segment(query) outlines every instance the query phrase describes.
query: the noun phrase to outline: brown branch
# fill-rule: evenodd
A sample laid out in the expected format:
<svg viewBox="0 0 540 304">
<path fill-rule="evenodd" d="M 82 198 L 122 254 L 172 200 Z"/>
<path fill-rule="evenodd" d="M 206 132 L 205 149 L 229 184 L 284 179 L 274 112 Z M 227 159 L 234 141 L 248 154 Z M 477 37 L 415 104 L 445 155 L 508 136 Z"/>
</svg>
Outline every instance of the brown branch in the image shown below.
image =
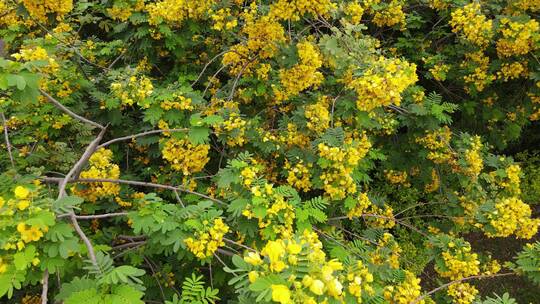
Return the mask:
<svg viewBox="0 0 540 304">
<path fill-rule="evenodd" d="M 64 178 L 60 180 L 59 187 L 59 195 L 58 199 L 62 198 L 65 194 L 65 189 L 68 182 L 75 174 L 77 172 L 81 170 L 91 156 L 96 150 L 106 130 L 107 129 L 103 128 L 96 138 L 90 143 L 81 157 Z"/>
<path fill-rule="evenodd" d="M 95 151 L 107 128 L 103 128 L 96 138 L 90 143 L 81 157 L 64 178 L 59 181 L 59 194 L 58 199 L 63 198 L 66 194 L 65 188 L 68 182 L 74 174 L 80 170 L 86 163 L 91 156 Z M 97 263 L 93 246 L 89 239 L 79 225 L 76 216 L 73 209 L 69 212 L 69 216 L 72 224 L 79 236 L 85 244 L 87 248 L 89 257 L 94 266 L 97 266 Z"/>
<path fill-rule="evenodd" d="M 206 63 L 202 70 L 199 74 L 198 76 L 191 85 L 192 88 L 200 79 L 210 64 L 219 57 L 228 52 L 230 51 L 228 50 L 224 50 L 226 51 L 223 51 L 214 56 L 211 60 Z"/>
<path fill-rule="evenodd" d="M 0 116 L 2 120 L 3 128 L 4 132 L 4 136 L 8 153 L 12 167 L 15 168 L 15 164 L 12 152 L 12 147 L 9 138 L 8 128 L 7 126 L 6 119 L 3 112 L 0 112 Z"/>
<path fill-rule="evenodd" d="M 100 219 L 113 217 L 120 216 L 124 216 L 129 214 L 126 212 L 119 212 L 117 213 L 98 214 L 96 215 L 75 215 L 75 218 L 79 220 L 85 220 Z M 60 214 L 62 215 L 58 215 L 57 218 L 69 217 L 72 215 L 68 214 Z"/>
<path fill-rule="evenodd" d="M 112 183 L 125 184 L 137 186 L 165 189 L 175 191 L 180 191 L 186 193 L 192 194 L 212 201 L 222 205 L 227 205 L 224 201 L 219 200 L 198 192 L 192 191 L 188 189 L 181 187 L 177 187 L 169 185 L 158 184 L 154 183 L 117 179 L 104 179 L 79 178 L 75 178 L 68 181 L 70 183 L 80 183 L 103 182 L 108 182 Z M 57 182 L 63 178 L 49 177 L 41 177 L 40 179 L 46 182 Z"/>
<path fill-rule="evenodd" d="M 47 304 L 48 298 L 48 288 L 49 274 L 48 269 L 45 269 L 42 280 L 42 286 L 41 303 L 43 304 Z"/>
<path fill-rule="evenodd" d="M 58 101 L 50 95 L 43 90 L 39 89 L 40 93 L 44 96 L 54 105 L 62 111 L 74 118 L 88 124 L 101 129 L 105 129 L 105 127 L 100 124 L 83 117 L 73 112 L 63 105 Z"/>
<path fill-rule="evenodd" d="M 154 130 L 143 132 L 136 134 L 126 136 L 113 139 L 106 142 L 98 146 L 98 148 L 102 148 L 111 144 L 122 141 L 144 136 L 153 134 L 157 134 L 167 132 L 183 132 L 188 131 L 190 130 L 185 128 L 183 129 L 178 129 Z"/>
<path fill-rule="evenodd" d="M 444 284 L 418 297 L 410 304 L 415 304 L 420 302 L 421 301 L 425 298 L 438 291 L 446 288 L 452 285 L 466 281 L 472 280 L 475 279 L 480 279 L 498 277 L 514 275 L 516 275 L 516 273 L 512 272 L 507 272 L 509 273 L 504 273 L 485 275 L 478 275 L 467 277 Z"/>
</svg>

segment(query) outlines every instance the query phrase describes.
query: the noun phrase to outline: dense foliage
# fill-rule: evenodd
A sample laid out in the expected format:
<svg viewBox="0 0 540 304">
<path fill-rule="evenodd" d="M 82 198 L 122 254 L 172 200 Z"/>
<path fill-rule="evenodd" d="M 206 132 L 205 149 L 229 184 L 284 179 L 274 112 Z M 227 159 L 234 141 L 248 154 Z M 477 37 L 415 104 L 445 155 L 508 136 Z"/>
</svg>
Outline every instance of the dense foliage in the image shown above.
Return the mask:
<svg viewBox="0 0 540 304">
<path fill-rule="evenodd" d="M 480 279 L 524 277 L 533 286 L 540 285 L 540 243 L 534 241 L 540 222 L 534 208 L 540 199 L 540 158 L 533 148 L 540 113 L 540 2 L 536 0 L 352 0 L 228 1 L 206 0 L 0 0 L 0 108 L 3 130 L 0 183 L 0 298 L 10 303 L 349 303 L 516 303 L 513 294 L 486 294 L 477 285 Z M 484 240 L 519 239 L 529 240 L 508 259 L 496 259 L 488 249 L 474 245 L 471 235 Z M 526 136 L 530 146 L 518 148 Z M 506 151 L 526 150 L 514 156 Z"/>
</svg>

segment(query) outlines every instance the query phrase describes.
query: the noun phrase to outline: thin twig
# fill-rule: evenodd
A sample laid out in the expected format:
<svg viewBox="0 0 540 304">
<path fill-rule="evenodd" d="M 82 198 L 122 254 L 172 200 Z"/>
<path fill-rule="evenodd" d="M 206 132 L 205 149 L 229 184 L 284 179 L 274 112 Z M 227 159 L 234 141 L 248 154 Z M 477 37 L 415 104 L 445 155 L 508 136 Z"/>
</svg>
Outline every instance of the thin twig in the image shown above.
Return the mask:
<svg viewBox="0 0 540 304">
<path fill-rule="evenodd" d="M 58 101 L 50 95 L 43 90 L 39 89 L 40 93 L 46 97 L 51 103 L 64 112 L 70 116 L 83 122 L 99 128 L 101 129 L 105 129 L 105 127 L 100 124 L 85 118 L 73 112 L 63 105 Z"/>
<path fill-rule="evenodd" d="M 153 130 L 139 133 L 122 137 L 116 138 L 108 141 L 98 146 L 98 148 L 102 148 L 114 143 L 127 140 L 145 136 L 149 135 L 162 133 L 167 132 L 182 132 L 189 131 L 189 129 L 184 128 L 182 129 L 171 129 L 161 130 L 163 129 L 157 130 Z"/>
<path fill-rule="evenodd" d="M 163 301 L 167 300 L 166 299 L 163 288 L 156 275 L 156 273 L 152 264 L 146 256 L 143 256 L 143 258 L 150 269 L 152 273 L 152 275 L 156 281 L 160 290 L 160 291 Z"/>
<path fill-rule="evenodd" d="M 504 273 L 485 275 L 479 275 L 467 277 L 444 284 L 416 298 L 411 304 L 415 304 L 420 302 L 421 301 L 425 298 L 438 291 L 446 288 L 452 285 L 466 281 L 476 279 L 480 279 L 498 277 L 514 275 L 516 275 L 516 273 L 512 272 L 507 272 L 509 273 Z"/>
<path fill-rule="evenodd" d="M 258 252 L 258 251 L 250 247 L 237 242 L 229 239 L 227 238 L 223 238 L 223 240 L 227 242 L 238 246 L 253 252 Z"/>
<path fill-rule="evenodd" d="M 48 290 L 49 274 L 48 269 L 45 269 L 42 280 L 42 286 L 41 303 L 43 304 L 47 304 L 48 298 Z"/>
<path fill-rule="evenodd" d="M 125 184 L 137 186 L 165 189 L 175 191 L 179 191 L 195 195 L 212 201 L 222 205 L 227 205 L 224 201 L 219 200 L 198 192 L 192 191 L 183 187 L 178 187 L 167 185 L 145 182 L 127 180 L 117 179 L 109 179 L 101 178 L 103 179 L 81 178 L 74 178 L 67 181 L 70 183 L 81 183 L 104 182 L 108 182 L 112 183 Z M 62 178 L 50 177 L 40 177 L 40 180 L 47 182 L 57 182 L 63 179 Z"/>
<path fill-rule="evenodd" d="M 224 54 L 230 51 L 228 50 L 224 50 L 226 51 L 223 51 L 214 56 L 211 60 L 206 63 L 202 70 L 199 74 L 197 78 L 195 80 L 191 85 L 192 88 L 196 83 L 197 83 L 204 73 L 210 64 L 219 57 Z"/>
<path fill-rule="evenodd" d="M 76 219 L 81 220 L 85 220 L 100 219 L 113 217 L 120 216 L 124 216 L 129 214 L 126 212 L 119 212 L 117 213 L 98 214 L 96 215 L 75 215 Z M 71 215 L 69 214 L 60 214 L 62 215 L 58 215 L 57 218 L 69 217 Z"/>
<path fill-rule="evenodd" d="M 12 167 L 15 168 L 15 164 L 14 159 L 12 153 L 12 147 L 9 138 L 8 128 L 7 126 L 6 119 L 3 112 L 0 112 L 0 116 L 2 120 L 3 128 L 4 132 L 4 136 L 8 153 Z"/>
</svg>

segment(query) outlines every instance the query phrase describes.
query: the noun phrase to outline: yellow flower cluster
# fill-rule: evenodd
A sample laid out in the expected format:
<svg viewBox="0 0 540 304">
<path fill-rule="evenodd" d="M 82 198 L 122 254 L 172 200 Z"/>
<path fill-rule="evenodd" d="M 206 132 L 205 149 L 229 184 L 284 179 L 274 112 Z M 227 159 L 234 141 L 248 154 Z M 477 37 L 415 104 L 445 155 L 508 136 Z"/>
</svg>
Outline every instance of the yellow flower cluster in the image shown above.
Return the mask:
<svg viewBox="0 0 540 304">
<path fill-rule="evenodd" d="M 173 100 L 165 100 L 161 102 L 160 107 L 165 110 L 175 109 L 180 110 L 193 110 L 193 107 L 191 98 L 187 98 L 183 96 L 177 94 L 173 94 Z"/>
<path fill-rule="evenodd" d="M 377 10 L 374 15 L 373 19 L 373 23 L 380 27 L 386 26 L 390 27 L 399 24 L 402 30 L 404 30 L 406 25 L 406 16 L 403 10 L 403 6 L 400 0 L 393 0 L 381 10 Z"/>
<path fill-rule="evenodd" d="M 249 274 L 250 281 L 254 282 L 258 278 L 273 273 L 280 273 L 287 269 L 292 272 L 287 284 L 272 285 L 272 301 L 283 304 L 302 303 L 317 304 L 315 303 L 326 303 L 331 300 L 338 303 L 345 303 L 345 298 L 347 291 L 360 302 L 364 293 L 370 295 L 374 293 L 372 286 L 373 276 L 365 265 L 360 260 L 346 269 L 338 260 L 327 260 L 326 255 L 322 249 L 322 244 L 319 240 L 317 234 L 306 230 L 301 236 L 267 242 L 260 254 L 256 252 L 250 252 L 245 255 L 244 260 L 255 267 Z M 296 267 L 303 259 L 308 261 L 307 271 L 296 273 Z"/>
<path fill-rule="evenodd" d="M 131 106 L 135 103 L 144 108 L 148 108 L 150 104 L 144 100 L 153 93 L 153 86 L 151 80 L 147 77 L 143 75 L 135 76 L 137 75 L 131 75 L 127 80 L 120 82 L 113 82 L 110 87 L 113 94 L 116 98 L 120 99 L 123 105 Z"/>
<path fill-rule="evenodd" d="M 230 8 L 222 8 L 217 11 L 210 14 L 212 19 L 214 23 L 212 27 L 214 29 L 220 31 L 226 30 L 230 30 L 237 26 L 238 22 L 236 18 L 235 17 L 231 15 L 231 12 Z"/>
<path fill-rule="evenodd" d="M 362 17 L 364 13 L 364 9 L 361 4 L 357 1 L 353 1 L 346 4 L 343 11 L 348 17 L 348 21 L 349 19 L 352 24 L 360 24 Z"/>
<path fill-rule="evenodd" d="M 393 208 L 387 205 L 384 206 L 384 209 L 373 204 L 371 204 L 366 212 L 368 214 L 366 222 L 371 226 L 379 228 L 387 228 L 389 229 L 395 226 L 395 222 L 393 212 Z"/>
<path fill-rule="evenodd" d="M 334 199 L 338 200 L 343 198 L 348 194 L 352 194 L 356 193 L 356 185 L 352 177 L 353 170 L 355 169 L 361 159 L 364 158 L 371 147 L 371 144 L 364 133 L 359 141 L 351 141 L 345 148 L 335 147 L 330 147 L 321 142 L 318 146 L 319 156 L 329 162 L 327 165 L 323 166 L 324 170 L 320 177 L 324 185 L 323 187 L 327 195 Z"/>
<path fill-rule="evenodd" d="M 444 261 L 444 265 L 445 269 L 440 269 L 442 268 L 436 264 L 435 269 L 441 277 L 448 278 L 452 280 L 456 280 L 475 275 L 478 275 L 480 271 L 480 263 L 476 253 L 472 253 L 470 245 L 457 248 L 451 241 L 448 246 L 451 251 L 445 251 L 441 253 Z"/>
<path fill-rule="evenodd" d="M 512 194 L 517 196 L 521 193 L 520 184 L 520 178 L 521 170 L 520 166 L 516 164 L 512 164 L 505 168 L 506 178 L 505 180 L 504 180 L 500 183 L 502 187 L 503 187 Z"/>
<path fill-rule="evenodd" d="M 32 226 L 27 229 L 26 225 L 23 223 L 19 223 L 17 226 L 17 230 L 20 234 L 20 238 L 24 243 L 28 243 L 37 241 L 43 237 L 43 231 L 42 231 L 36 226 Z M 45 229 L 45 233 L 47 230 L 49 229 Z"/>
<path fill-rule="evenodd" d="M 328 109 L 329 105 L 329 99 L 327 96 L 320 97 L 316 104 L 306 105 L 304 115 L 308 121 L 306 126 L 311 130 L 319 134 L 323 133 L 329 126 L 331 118 L 330 113 Z"/>
<path fill-rule="evenodd" d="M 446 10 L 449 6 L 450 5 L 449 0 L 429 0 L 429 6 L 434 9 L 439 10 Z"/>
<path fill-rule="evenodd" d="M 119 179 L 120 175 L 120 170 L 118 165 L 111 163 L 113 152 L 110 150 L 101 148 L 92 155 L 89 160 L 89 169 L 81 172 L 80 176 L 81 178 L 96 179 Z M 93 182 L 91 183 L 84 183 L 84 188 L 75 187 L 71 188 L 74 194 L 85 198 L 94 203 L 99 198 L 114 195 L 119 195 L 120 187 L 117 183 L 105 182 Z"/>
<path fill-rule="evenodd" d="M 448 126 L 444 126 L 444 127 L 430 132 L 426 130 L 426 135 L 422 137 L 417 138 L 416 142 L 420 144 L 424 147 L 429 150 L 427 158 L 437 164 L 449 163 L 453 163 L 454 159 L 454 154 L 450 147 L 450 143 L 452 135 L 451 131 Z"/>
<path fill-rule="evenodd" d="M 401 101 L 401 94 L 406 88 L 415 83 L 418 79 L 416 73 L 416 65 L 400 59 L 393 59 L 385 58 L 381 56 L 378 60 L 374 62 L 373 66 L 364 71 L 361 76 L 352 80 L 346 84 L 349 89 L 353 89 L 357 94 L 357 109 L 368 112 L 375 108 L 392 104 L 400 105 Z"/>
<path fill-rule="evenodd" d="M 219 247 L 224 246 L 223 237 L 229 230 L 229 227 L 225 224 L 221 218 L 215 218 L 212 227 L 208 227 L 209 222 L 205 220 L 202 224 L 205 226 L 203 231 L 199 231 L 195 232 L 194 238 L 188 238 L 184 239 L 184 243 L 185 243 L 189 251 L 193 253 L 196 257 L 200 259 L 204 259 L 213 255 Z"/>
<path fill-rule="evenodd" d="M 73 0 L 21 0 L 24 6 L 30 15 L 32 17 L 43 23 L 48 23 L 48 14 L 56 14 L 57 20 L 61 20 L 65 14 L 69 13 L 73 8 Z"/>
<path fill-rule="evenodd" d="M 262 16 L 259 18 L 255 18 L 254 13 L 245 15 L 246 23 L 242 29 L 241 33 L 247 36 L 247 41 L 244 43 L 236 44 L 223 56 L 222 63 L 228 66 L 231 74 L 236 75 L 240 74 L 249 75 L 252 73 L 252 68 L 256 66 L 258 62 L 254 59 L 267 59 L 272 57 L 278 52 L 278 44 L 285 41 L 285 33 L 284 29 L 278 21 L 267 16 Z"/>
<path fill-rule="evenodd" d="M 479 92 L 483 91 L 485 87 L 491 83 L 496 77 L 493 75 L 488 74 L 489 64 L 489 57 L 486 56 L 483 51 L 479 51 L 465 54 L 466 61 L 460 65 L 463 68 L 473 68 L 473 72 L 471 74 L 464 76 L 465 83 L 474 85 L 475 89 Z M 469 90 L 467 87 L 466 89 L 468 92 Z"/>
<path fill-rule="evenodd" d="M 531 211 L 530 206 L 517 197 L 512 197 L 508 198 L 500 199 L 495 205 L 496 210 L 488 214 L 487 216 L 490 221 L 490 225 L 495 229 L 495 233 L 486 230 L 486 235 L 489 237 L 506 237 L 514 234 L 519 238 L 530 239 L 536 234 L 540 225 L 540 219 L 535 219 L 531 218 Z"/>
<path fill-rule="evenodd" d="M 214 133 L 218 136 L 224 132 L 228 133 L 226 139 L 228 145 L 233 147 L 236 146 L 243 146 L 246 141 L 245 134 L 246 129 L 247 121 L 240 117 L 238 113 L 234 112 L 230 114 L 229 118 L 219 125 L 214 125 Z"/>
<path fill-rule="evenodd" d="M 384 233 L 383 237 L 379 241 L 375 250 L 369 253 L 370 259 L 371 262 L 376 265 L 388 264 L 391 268 L 398 269 L 399 267 L 399 258 L 402 251 L 399 245 L 395 240 L 392 234 L 388 233 Z"/>
<path fill-rule="evenodd" d="M 446 80 L 447 74 L 450 69 L 450 67 L 449 65 L 440 63 L 441 64 L 436 64 L 434 67 L 429 69 L 429 71 L 432 75 L 434 79 L 438 81 L 442 81 Z"/>
<path fill-rule="evenodd" d="M 483 146 L 481 140 L 479 136 L 474 136 L 471 141 L 471 145 L 470 148 L 465 150 L 464 155 L 467 166 L 464 170 L 464 173 L 469 176 L 474 180 L 476 180 L 484 166 L 482 157 L 480 153 Z"/>
<path fill-rule="evenodd" d="M 145 7 L 145 0 L 137 0 L 134 4 L 133 1 L 115 1 L 113 6 L 107 9 L 107 12 L 113 20 L 118 20 L 124 22 L 135 12 L 141 12 Z"/>
<path fill-rule="evenodd" d="M 517 79 L 522 77 L 525 78 L 527 77 L 529 72 L 526 63 L 517 62 L 513 62 L 511 63 L 503 63 L 500 70 L 497 74 L 498 78 L 501 79 L 506 82 L 513 79 Z"/>
<path fill-rule="evenodd" d="M 329 0 L 279 0 L 270 6 L 269 16 L 273 18 L 297 21 L 306 14 L 309 14 L 315 17 L 319 16 L 328 17 L 332 10 L 336 9 L 336 5 Z"/>
<path fill-rule="evenodd" d="M 294 207 L 281 195 L 275 192 L 271 184 L 266 183 L 264 186 L 255 186 L 250 189 L 251 192 L 254 196 L 253 204 L 248 204 L 245 208 L 242 214 L 249 219 L 254 218 L 258 219 L 258 225 L 260 234 L 263 239 L 267 239 L 274 235 L 279 235 L 286 238 L 291 236 L 293 232 L 293 225 L 295 217 Z M 255 201 L 257 206 L 263 206 L 267 211 L 263 214 L 252 212 L 255 207 Z"/>
<path fill-rule="evenodd" d="M 500 22 L 500 31 L 503 37 L 497 41 L 497 52 L 500 57 L 508 57 L 518 55 L 524 55 L 538 48 L 538 42 L 540 42 L 540 25 L 536 20 L 532 19 L 524 23 L 511 20 L 507 18 L 502 18 Z"/>
<path fill-rule="evenodd" d="M 249 187 L 251 186 L 258 173 L 260 169 L 252 162 L 254 166 L 248 166 L 242 169 L 240 173 L 244 186 Z"/>
<path fill-rule="evenodd" d="M 29 199 L 30 191 L 26 188 L 22 186 L 18 186 L 14 189 L 14 193 L 17 200 L 17 208 L 22 211 L 29 207 L 31 203 Z M 1 204 L 0 202 L 0 207 L 2 207 L 3 203 L 3 199 Z"/>
<path fill-rule="evenodd" d="M 410 187 L 410 183 L 407 181 L 408 176 L 407 172 L 403 171 L 398 171 L 394 170 L 390 169 L 392 170 L 384 170 L 385 176 L 388 181 L 392 184 L 401 184 L 405 186 L 406 187 Z"/>
<path fill-rule="evenodd" d="M 489 44 L 493 35 L 493 29 L 492 31 L 493 24 L 492 20 L 488 20 L 481 12 L 481 8 L 479 2 L 474 2 L 467 5 L 462 8 L 458 8 L 451 13 L 451 17 L 450 24 L 454 33 L 460 33 L 464 39 L 471 43 L 483 48 Z"/>
<path fill-rule="evenodd" d="M 59 70 L 60 66 L 54 58 L 50 57 L 45 49 L 39 46 L 34 47 L 24 47 L 17 53 L 10 55 L 14 58 L 19 61 L 27 61 L 25 62 L 34 61 L 46 61 L 48 66 L 37 68 L 42 72 L 49 74 L 53 74 Z"/>
<path fill-rule="evenodd" d="M 307 192 L 311 190 L 312 184 L 310 180 L 311 177 L 310 168 L 312 168 L 312 164 L 308 162 L 308 166 L 304 165 L 302 160 L 293 166 L 290 165 L 287 161 L 284 168 L 288 170 L 287 180 L 288 184 L 295 188 Z"/>
<path fill-rule="evenodd" d="M 420 296 L 421 292 L 420 279 L 416 277 L 413 273 L 409 271 L 405 271 L 405 280 L 401 283 L 395 286 L 391 285 L 384 288 L 384 292 L 383 294 L 386 301 L 390 304 L 409 304 L 413 302 Z M 420 304 L 424 304 L 426 301 L 422 300 L 416 303 Z"/>
<path fill-rule="evenodd" d="M 162 157 L 170 163 L 172 170 L 180 171 L 185 175 L 190 175 L 202 171 L 204 167 L 209 160 L 208 154 L 210 147 L 208 144 L 193 145 L 188 139 L 180 139 L 170 138 L 165 144 L 162 150 Z"/>
<path fill-rule="evenodd" d="M 162 1 L 153 2 L 146 5 L 146 9 L 149 14 L 149 19 L 148 21 L 150 25 L 157 25 L 163 22 L 171 25 L 180 26 L 185 19 L 201 19 L 217 1 L 213 0 L 202 0 L 198 1 L 184 0 L 160 0 Z"/>
<path fill-rule="evenodd" d="M 347 218 L 351 219 L 355 217 L 360 217 L 364 214 L 367 209 L 371 204 L 371 202 L 367 194 L 363 192 L 360 192 L 358 196 L 356 204 L 352 209 L 351 208 L 347 214 Z"/>
<path fill-rule="evenodd" d="M 274 88 L 274 93 L 276 97 L 276 102 L 280 102 L 288 99 L 293 96 L 297 95 L 304 90 L 312 86 L 317 87 L 323 80 L 323 76 L 321 72 L 317 71 L 322 65 L 322 57 L 315 45 L 308 41 L 304 41 L 297 44 L 299 59 L 299 63 L 288 69 L 282 69 L 279 73 L 281 88 Z"/>
<path fill-rule="evenodd" d="M 16 7 L 17 3 L 9 1 L 10 0 L 0 0 L 0 16 L 2 16 L 2 18 L 0 18 L 0 26 L 4 27 L 5 26 L 11 26 L 19 23 L 19 17 L 17 13 Z"/>
<path fill-rule="evenodd" d="M 478 294 L 478 290 L 473 286 L 468 283 L 457 283 L 449 286 L 448 289 L 447 294 L 453 298 L 453 303 L 460 304 L 471 304 L 474 300 L 477 294 Z"/>
</svg>

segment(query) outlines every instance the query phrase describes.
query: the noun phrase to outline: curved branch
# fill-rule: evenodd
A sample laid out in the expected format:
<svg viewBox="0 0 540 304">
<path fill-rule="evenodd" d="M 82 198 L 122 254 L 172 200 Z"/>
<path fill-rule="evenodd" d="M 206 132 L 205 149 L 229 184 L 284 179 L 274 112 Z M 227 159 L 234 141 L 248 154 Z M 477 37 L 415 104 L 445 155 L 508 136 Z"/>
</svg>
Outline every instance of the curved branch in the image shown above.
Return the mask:
<svg viewBox="0 0 540 304">
<path fill-rule="evenodd" d="M 192 191 L 188 189 L 181 187 L 177 187 L 169 185 L 158 184 L 154 183 L 128 180 L 116 179 L 109 179 L 101 178 L 103 179 L 80 178 L 69 179 L 68 183 L 72 183 L 106 182 L 114 183 L 131 185 L 138 186 L 155 188 L 164 189 L 175 191 L 179 191 L 195 195 L 212 201 L 222 205 L 227 205 L 224 201 L 219 200 L 198 192 Z M 63 178 L 49 177 L 41 177 L 40 179 L 46 182 L 57 182 Z"/>
<path fill-rule="evenodd" d="M 99 128 L 101 129 L 105 129 L 105 127 L 100 124 L 85 118 L 73 112 L 63 105 L 58 101 L 50 95 L 43 90 L 39 89 L 40 93 L 44 96 L 54 105 L 62 111 L 66 113 L 68 115 L 74 118 L 83 122 Z"/>
<path fill-rule="evenodd" d="M 139 133 L 122 137 L 116 138 L 108 141 L 98 146 L 98 148 L 102 148 L 111 144 L 118 142 L 135 138 L 142 137 L 148 135 L 157 134 L 167 132 L 183 132 L 188 131 L 190 130 L 185 128 L 183 129 L 169 129 L 161 130 L 163 129 L 157 130 L 153 130 Z"/>
<path fill-rule="evenodd" d="M 415 304 L 420 302 L 421 301 L 425 298 L 438 291 L 446 288 L 452 285 L 466 281 L 472 280 L 475 279 L 480 279 L 498 277 L 514 275 L 516 275 L 517 274 L 513 272 L 509 272 L 507 273 L 503 273 L 487 275 L 478 275 L 467 277 L 444 284 L 418 297 L 410 304 Z"/>
<path fill-rule="evenodd" d="M 75 215 L 76 219 L 86 220 L 99 219 L 114 217 L 119 216 L 125 216 L 129 214 L 126 212 L 119 212 L 117 213 L 98 214 L 96 215 Z M 71 215 L 69 214 L 62 214 L 57 216 L 59 218 L 68 217 Z"/>
<path fill-rule="evenodd" d="M 3 112 L 0 112 L 0 117 L 2 120 L 3 128 L 4 132 L 4 136 L 8 153 L 12 167 L 15 168 L 15 164 L 12 152 L 12 147 L 10 142 L 9 137 L 8 129 L 5 116 Z"/>
</svg>

